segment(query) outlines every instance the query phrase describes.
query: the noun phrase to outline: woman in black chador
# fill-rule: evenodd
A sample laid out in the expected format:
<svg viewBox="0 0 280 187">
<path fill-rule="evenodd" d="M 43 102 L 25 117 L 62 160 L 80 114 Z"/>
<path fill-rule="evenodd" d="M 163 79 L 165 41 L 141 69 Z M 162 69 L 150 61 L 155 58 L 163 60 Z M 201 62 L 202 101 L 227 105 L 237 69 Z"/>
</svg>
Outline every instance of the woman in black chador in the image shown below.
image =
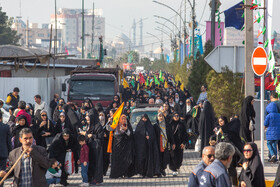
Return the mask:
<svg viewBox="0 0 280 187">
<path fill-rule="evenodd" d="M 99 120 L 99 116 L 97 110 L 93 108 L 89 112 L 88 116 L 86 116 L 87 123 L 89 124 L 89 127 L 85 134 L 88 139 L 89 153 L 89 162 L 88 175 L 88 179 L 91 184 L 98 184 L 103 183 L 103 142 L 104 134 L 103 128 L 100 123 Z"/>
<path fill-rule="evenodd" d="M 199 135 L 201 139 L 201 148 L 200 155 L 202 155 L 202 151 L 205 146 L 209 146 L 209 142 L 210 136 L 214 134 L 213 129 L 214 131 L 215 125 L 215 119 L 213 109 L 209 101 L 204 101 L 203 105 L 203 109 L 201 112 L 199 122 Z"/>
<path fill-rule="evenodd" d="M 255 123 L 254 119 L 255 119 L 256 114 L 253 106 L 254 100 L 253 96 L 247 96 L 244 100 L 242 106 L 240 118 L 241 123 L 240 132 L 240 137 L 246 142 L 250 142 L 254 141 L 253 134 L 253 127 L 249 128 L 251 119 L 253 123 Z"/>
<path fill-rule="evenodd" d="M 185 127 L 182 121 L 180 121 L 179 113 L 175 112 L 174 114 L 173 112 L 173 117 L 170 123 L 171 128 L 174 139 L 175 144 L 175 148 L 172 152 L 171 150 L 171 158 L 170 162 L 169 167 L 173 172 L 173 176 L 177 176 L 178 175 L 178 171 L 180 168 L 182 164 L 183 158 L 183 152 L 186 144 L 187 138 Z"/>
<path fill-rule="evenodd" d="M 158 115 L 158 117 L 157 121 L 154 125 L 158 146 L 160 153 L 159 152 L 160 160 L 160 170 L 162 175 L 165 176 L 166 176 L 165 170 L 170 161 L 170 150 L 172 149 L 174 150 L 175 149 L 175 145 L 171 127 L 170 126 L 166 121 L 164 117 L 164 114 L 160 112 Z"/>
<path fill-rule="evenodd" d="M 129 177 L 133 176 L 134 172 L 133 161 L 133 130 L 130 124 L 127 120 L 127 119 L 126 115 L 121 115 L 118 126 L 114 130 L 111 161 L 111 169 L 110 178 Z M 113 130 L 109 125 L 107 130 L 111 131 Z"/>
<path fill-rule="evenodd" d="M 135 147 L 135 166 L 136 172 L 137 174 L 141 174 L 144 178 L 146 176 L 148 177 L 152 177 L 155 175 L 160 175 L 159 151 L 157 145 L 155 132 L 153 127 L 149 119 L 147 114 L 144 114 L 141 119 L 137 125 L 134 135 Z"/>
</svg>

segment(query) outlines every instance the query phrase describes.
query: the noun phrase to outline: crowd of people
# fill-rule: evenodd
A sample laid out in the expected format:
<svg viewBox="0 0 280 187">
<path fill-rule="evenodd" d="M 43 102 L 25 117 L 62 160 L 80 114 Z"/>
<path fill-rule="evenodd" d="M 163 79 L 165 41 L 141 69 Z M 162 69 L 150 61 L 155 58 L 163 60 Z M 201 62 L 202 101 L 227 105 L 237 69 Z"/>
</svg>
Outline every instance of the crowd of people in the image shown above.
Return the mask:
<svg viewBox="0 0 280 187">
<path fill-rule="evenodd" d="M 0 177 L 4 177 L 9 170 L 16 163 L 16 159 L 22 154 L 21 163 L 17 165 L 9 177 L 15 176 L 14 186 L 35 186 L 40 183 L 43 187 L 54 184 L 68 185 L 67 179 L 70 173 L 65 169 L 65 159 L 68 153 L 73 154 L 75 173 L 78 173 L 80 165 L 83 181 L 81 186 L 98 185 L 103 184 L 103 176 L 108 174 L 110 178 L 128 178 L 137 175 L 141 177 L 166 177 L 166 168 L 169 167 L 173 176 L 177 176 L 182 165 L 184 149 L 196 147 L 203 159 L 190 176 L 189 185 L 194 186 L 223 186 L 238 185 L 238 179 L 241 186 L 263 186 L 264 178 L 262 165 L 260 161 L 257 146 L 253 142 L 255 110 L 253 106 L 254 98 L 249 95 L 243 102 L 240 116 L 235 114 L 228 120 L 224 115 L 216 118 L 211 104 L 207 99 L 207 85 L 201 85 L 201 94 L 196 102 L 190 92 L 174 81 L 172 76 L 165 74 L 163 81 L 157 81 L 161 79 L 158 74 L 142 85 L 139 79 L 128 80 L 129 84 L 122 90 L 122 100 L 119 95 L 115 95 L 111 104 L 105 108 L 99 103 L 94 106 L 90 100 L 85 100 L 80 107 L 73 103 L 66 103 L 57 93 L 48 106 L 38 94 L 34 96 L 34 105 L 25 102 L 19 98 L 19 88 L 14 88 L 13 92 L 8 94 L 6 103 L 11 105 L 10 110 L 11 115 L 7 125 L 2 123 L 2 116 L 0 112 L 0 171 Z M 158 106 L 157 122 L 153 125 L 147 114 L 142 115 L 134 131 L 130 123 L 130 115 L 140 102 L 152 106 Z M 270 130 L 276 118 L 280 118 L 278 112 L 278 103 L 272 102 L 267 109 L 267 118 L 265 124 L 269 132 L 275 132 Z M 270 154 L 270 160 L 274 162 L 277 155 L 276 140 L 273 134 L 268 143 Z M 123 110 L 116 127 L 112 128 L 115 113 L 121 105 L 121 99 L 124 103 Z M 242 171 L 238 177 L 236 168 L 242 166 Z M 6 168 L 7 158 L 10 165 Z M 48 107 L 51 109 L 50 113 L 46 112 Z M 107 172 L 110 165 L 110 173 Z"/>
</svg>

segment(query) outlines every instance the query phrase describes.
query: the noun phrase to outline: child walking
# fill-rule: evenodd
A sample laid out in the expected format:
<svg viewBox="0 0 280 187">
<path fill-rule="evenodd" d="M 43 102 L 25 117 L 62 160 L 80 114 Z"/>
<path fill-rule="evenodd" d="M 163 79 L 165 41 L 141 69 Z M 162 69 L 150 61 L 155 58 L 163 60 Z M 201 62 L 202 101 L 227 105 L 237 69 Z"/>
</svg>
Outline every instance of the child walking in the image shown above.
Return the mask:
<svg viewBox="0 0 280 187">
<path fill-rule="evenodd" d="M 84 135 L 79 135 L 78 137 L 78 141 L 81 146 L 80 154 L 80 158 L 78 162 L 79 163 L 81 164 L 81 172 L 82 178 L 83 183 L 78 186 L 89 186 L 88 179 L 88 173 L 87 175 L 88 169 L 89 153 L 89 149 L 86 143 L 86 139 Z"/>
</svg>

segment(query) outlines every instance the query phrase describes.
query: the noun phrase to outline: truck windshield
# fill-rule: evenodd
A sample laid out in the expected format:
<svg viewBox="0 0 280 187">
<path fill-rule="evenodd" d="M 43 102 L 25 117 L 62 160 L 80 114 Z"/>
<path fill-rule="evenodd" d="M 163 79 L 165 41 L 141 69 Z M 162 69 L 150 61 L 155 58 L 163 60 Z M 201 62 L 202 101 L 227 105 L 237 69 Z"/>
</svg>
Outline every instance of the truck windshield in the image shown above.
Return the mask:
<svg viewBox="0 0 280 187">
<path fill-rule="evenodd" d="M 72 80 L 70 83 L 70 90 L 69 95 L 72 96 L 113 96 L 114 94 L 114 81 L 98 80 Z"/>
</svg>

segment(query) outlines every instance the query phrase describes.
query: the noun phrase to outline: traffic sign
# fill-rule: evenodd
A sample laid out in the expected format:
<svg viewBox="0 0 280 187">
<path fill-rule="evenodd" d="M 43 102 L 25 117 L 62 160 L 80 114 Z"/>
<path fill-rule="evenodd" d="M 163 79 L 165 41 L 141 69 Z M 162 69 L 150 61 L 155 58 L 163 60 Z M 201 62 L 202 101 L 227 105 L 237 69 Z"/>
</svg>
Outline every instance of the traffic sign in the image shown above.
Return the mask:
<svg viewBox="0 0 280 187">
<path fill-rule="evenodd" d="M 252 67 L 253 70 L 256 75 L 261 76 L 266 72 L 267 66 L 267 54 L 264 48 L 259 46 L 260 47 L 255 48 L 254 52 L 253 52 L 251 61 Z"/>
</svg>

